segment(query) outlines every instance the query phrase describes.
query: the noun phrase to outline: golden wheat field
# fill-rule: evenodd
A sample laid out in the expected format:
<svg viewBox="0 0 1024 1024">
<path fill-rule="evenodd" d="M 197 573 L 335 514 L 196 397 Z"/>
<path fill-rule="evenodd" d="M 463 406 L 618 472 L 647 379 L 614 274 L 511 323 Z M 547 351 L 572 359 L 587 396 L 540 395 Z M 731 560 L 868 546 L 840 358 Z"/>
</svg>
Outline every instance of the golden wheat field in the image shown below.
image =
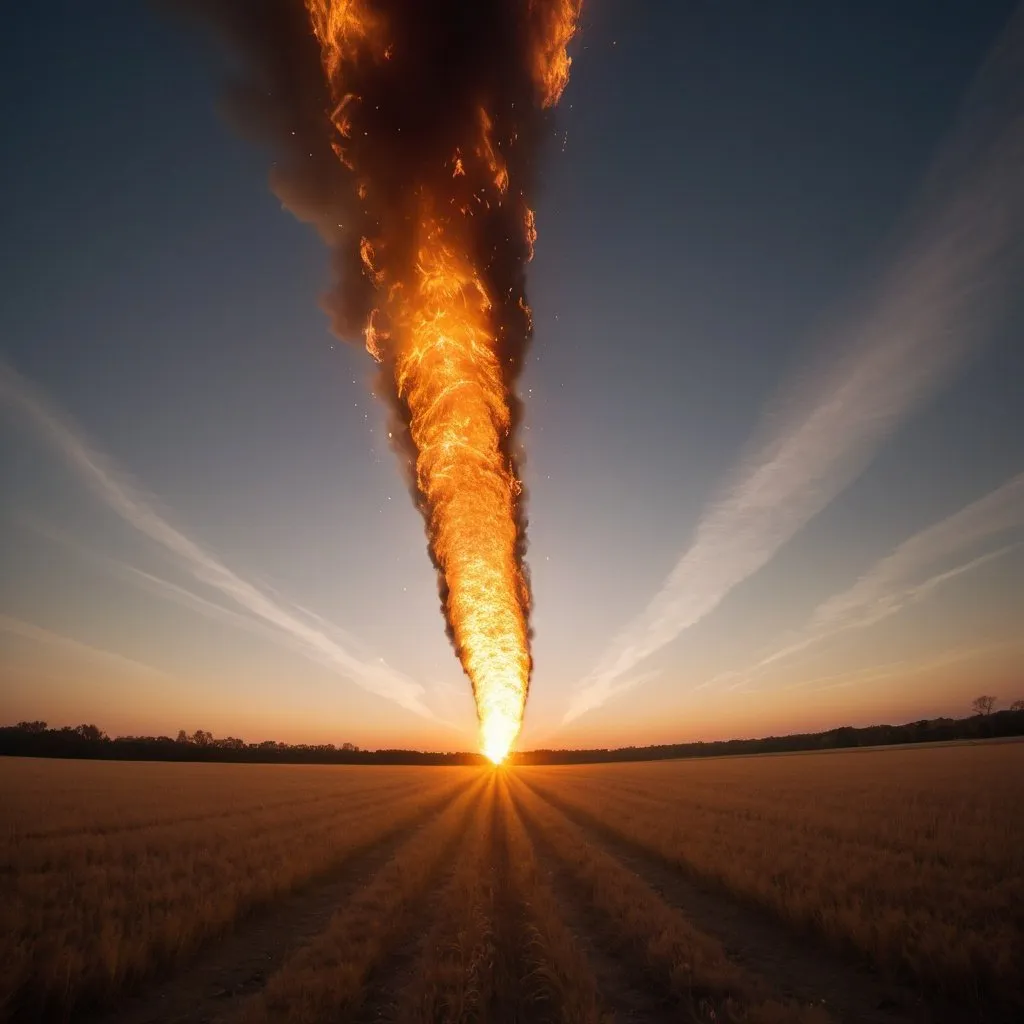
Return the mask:
<svg viewBox="0 0 1024 1024">
<path fill-rule="evenodd" d="M 186 1022 L 642 1022 L 1012 1021 L 1024 1019 L 1024 743 L 1006 743 L 630 764 L 497 769 L 129 763 L 0 759 L 0 876 L 0 1019 L 13 1021 Z"/>
</svg>

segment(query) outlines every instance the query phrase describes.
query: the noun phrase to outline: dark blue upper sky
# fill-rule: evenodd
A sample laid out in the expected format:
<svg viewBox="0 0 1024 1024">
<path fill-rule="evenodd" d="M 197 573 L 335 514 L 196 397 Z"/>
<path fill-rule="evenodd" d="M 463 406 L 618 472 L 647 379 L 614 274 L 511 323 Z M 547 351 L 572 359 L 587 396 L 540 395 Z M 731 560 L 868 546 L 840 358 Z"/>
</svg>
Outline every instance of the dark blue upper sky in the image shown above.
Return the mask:
<svg viewBox="0 0 1024 1024">
<path fill-rule="evenodd" d="M 943 145 L 960 152 L 956 113 L 1015 8 L 1011 2 L 587 2 L 569 87 L 554 117 L 537 213 L 540 237 L 529 285 L 537 331 L 524 381 L 536 667 L 524 743 L 639 742 L 962 711 L 974 690 L 990 685 L 1008 697 L 1020 656 L 1024 443 L 1024 308 L 1019 244 L 959 267 L 985 203 L 1005 202 L 1014 238 L 1020 200 L 959 179 L 933 203 L 922 186 Z M 449 745 L 472 744 L 473 703 L 444 633 L 421 527 L 387 446 L 384 413 L 367 393 L 372 367 L 364 351 L 332 339 L 317 301 L 329 278 L 319 240 L 281 208 L 267 187 L 268 154 L 236 138 L 217 112 L 221 57 L 201 36 L 146 4 L 110 2 L 15 6 L 0 37 L 3 234 L 0 238 L 0 351 L 9 365 L 0 454 L 0 681 L 10 715 L 96 721 L 115 732 L 205 727 L 241 735 Z M 825 454 L 785 454 L 786 483 L 755 484 L 809 409 L 840 408 L 834 390 L 921 323 L 922 339 L 878 379 L 905 376 L 914 386 L 886 412 L 873 407 L 874 384 L 853 393 L 852 408 L 806 433 Z M 160 538 L 149 513 L 200 547 L 199 561 Z M 944 253 L 934 292 L 897 268 L 934 265 L 930 253 Z M 980 285 L 994 290 L 983 311 L 956 304 Z M 445 723 L 409 711 L 408 691 Z M 104 458 L 101 480 L 75 443 Z M 942 219 L 967 194 L 966 222 Z M 956 348 L 933 381 L 929 362 Z M 232 570 L 227 585 L 202 557 Z M 923 194 L 919 227 L 906 219 Z"/>
</svg>

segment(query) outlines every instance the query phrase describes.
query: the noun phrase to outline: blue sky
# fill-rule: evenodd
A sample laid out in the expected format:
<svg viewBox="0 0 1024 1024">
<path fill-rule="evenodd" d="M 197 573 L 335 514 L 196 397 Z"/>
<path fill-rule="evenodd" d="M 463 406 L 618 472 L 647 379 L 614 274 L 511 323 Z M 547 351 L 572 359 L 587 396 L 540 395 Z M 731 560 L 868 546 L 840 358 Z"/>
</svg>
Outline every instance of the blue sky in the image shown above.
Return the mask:
<svg viewBox="0 0 1024 1024">
<path fill-rule="evenodd" d="M 978 691 L 1020 698 L 1024 514 L 1024 317 L 1020 237 L 1024 216 L 1021 29 L 983 70 L 1013 11 L 1012 3 L 864 5 L 590 4 L 574 54 L 573 78 L 555 117 L 537 213 L 540 238 L 529 284 L 537 331 L 524 381 L 536 667 L 522 743 L 612 745 L 783 731 L 963 712 Z M 446 641 L 421 526 L 387 446 L 384 412 L 368 394 L 372 367 L 364 351 L 332 338 L 317 303 L 329 274 L 318 240 L 280 208 L 267 186 L 268 155 L 234 137 L 217 112 L 221 58 L 193 34 L 137 4 L 110 2 L 100 11 L 19 9 L 2 43 L 5 227 L 0 243 L 0 471 L 0 678 L 6 717 L 95 722 L 113 732 L 175 732 L 182 727 L 261 738 L 454 747 L 475 743 L 470 689 Z"/>
</svg>

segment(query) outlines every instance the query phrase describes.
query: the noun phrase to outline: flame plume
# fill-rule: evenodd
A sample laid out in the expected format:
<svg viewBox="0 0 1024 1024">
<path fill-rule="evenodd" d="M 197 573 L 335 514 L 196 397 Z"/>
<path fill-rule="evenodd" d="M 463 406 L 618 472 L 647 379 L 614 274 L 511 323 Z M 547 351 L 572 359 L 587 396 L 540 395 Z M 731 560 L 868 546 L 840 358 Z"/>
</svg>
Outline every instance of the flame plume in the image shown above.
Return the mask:
<svg viewBox="0 0 1024 1024">
<path fill-rule="evenodd" d="M 576 29 L 582 0 L 303 0 L 251 0 L 192 0 L 201 3 L 240 48 L 247 68 L 231 104 L 239 119 L 278 149 L 271 185 L 294 214 L 314 224 L 332 250 L 338 283 L 325 301 L 337 334 L 348 339 L 358 334 L 379 366 L 378 391 L 392 407 L 392 434 L 426 525 L 429 549 L 438 572 L 442 609 L 455 650 L 474 688 L 484 754 L 498 762 L 509 752 L 521 726 L 530 679 L 530 589 L 525 564 L 524 496 L 517 465 L 515 433 L 520 411 L 514 388 L 532 330 L 524 276 L 538 232 L 528 199 L 544 109 L 556 104 L 567 82 L 571 63 L 566 51 Z"/>
</svg>

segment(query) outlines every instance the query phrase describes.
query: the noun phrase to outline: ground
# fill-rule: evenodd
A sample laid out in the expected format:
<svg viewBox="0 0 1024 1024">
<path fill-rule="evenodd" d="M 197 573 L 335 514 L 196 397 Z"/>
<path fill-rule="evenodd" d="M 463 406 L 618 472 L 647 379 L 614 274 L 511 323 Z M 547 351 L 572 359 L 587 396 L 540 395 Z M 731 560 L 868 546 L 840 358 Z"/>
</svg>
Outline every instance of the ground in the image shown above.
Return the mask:
<svg viewBox="0 0 1024 1024">
<path fill-rule="evenodd" d="M 826 1022 L 1008 1021 L 1021 1019 L 1024 873 L 1024 744 L 1008 743 L 659 763 L 539 768 L 441 769 L 80 763 L 7 759 L 0 763 L 5 874 L 14 895 L 0 908 L 0 1012 L 9 1020 L 86 1019 L 104 1024 L 313 1021 Z"/>
</svg>

